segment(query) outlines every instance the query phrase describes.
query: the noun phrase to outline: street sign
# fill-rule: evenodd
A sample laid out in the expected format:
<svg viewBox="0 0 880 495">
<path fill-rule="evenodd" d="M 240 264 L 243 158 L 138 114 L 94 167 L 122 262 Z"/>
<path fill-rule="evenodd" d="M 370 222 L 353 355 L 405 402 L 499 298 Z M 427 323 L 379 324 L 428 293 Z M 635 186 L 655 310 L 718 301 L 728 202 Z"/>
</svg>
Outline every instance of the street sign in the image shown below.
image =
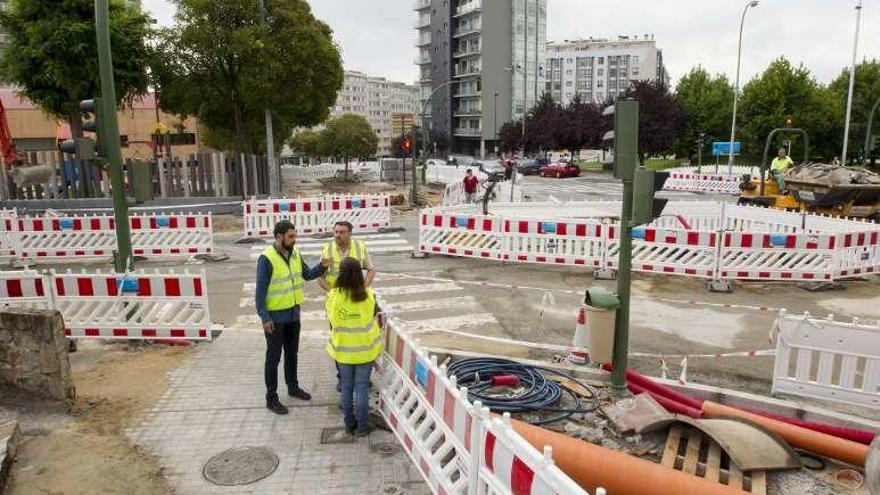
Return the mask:
<svg viewBox="0 0 880 495">
<path fill-rule="evenodd" d="M 726 141 L 724 142 L 713 142 L 712 149 L 712 156 L 722 156 L 729 155 L 730 151 L 730 143 Z M 741 151 L 741 142 L 734 142 L 734 155 L 739 155 Z"/>
</svg>

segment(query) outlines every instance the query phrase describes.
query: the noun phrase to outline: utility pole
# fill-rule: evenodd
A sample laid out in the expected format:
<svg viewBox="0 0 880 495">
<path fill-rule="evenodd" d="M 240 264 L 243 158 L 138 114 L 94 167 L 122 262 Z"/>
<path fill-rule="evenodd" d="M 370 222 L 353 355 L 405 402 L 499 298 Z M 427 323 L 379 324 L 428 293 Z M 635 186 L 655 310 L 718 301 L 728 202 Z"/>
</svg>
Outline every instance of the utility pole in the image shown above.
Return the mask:
<svg viewBox="0 0 880 495">
<path fill-rule="evenodd" d="M 273 126 L 272 115 L 271 110 L 266 106 L 265 111 L 266 144 L 267 160 L 267 165 L 269 177 L 269 195 L 276 198 L 280 196 L 279 177 L 279 172 L 275 156 Z M 264 0 L 259 0 L 260 16 L 260 22 L 264 27 L 266 24 L 266 12 Z"/>
<path fill-rule="evenodd" d="M 734 150 L 737 115 L 737 108 L 739 89 L 741 61 L 742 47 L 742 41 L 745 18 L 749 8 L 754 8 L 759 4 L 758 0 L 749 0 L 743 9 L 739 33 L 737 66 L 734 93 L 733 108 L 733 113 L 730 139 L 729 144 L 730 148 L 728 154 L 728 173 L 732 175 L 732 169 L 734 161 Z"/>
<path fill-rule="evenodd" d="M 843 146 L 841 157 L 841 163 L 845 166 L 848 162 L 847 157 L 849 132 L 853 97 L 857 60 L 858 45 L 862 7 L 862 0 L 858 0 L 857 4 L 855 8 L 856 12 L 856 21 L 855 36 L 853 48 L 852 63 L 850 72 L 844 133 Z"/>
<path fill-rule="evenodd" d="M 613 368 L 611 385 L 615 392 L 624 393 L 626 389 L 626 373 L 628 357 L 632 248 L 634 179 L 639 160 L 638 153 L 638 138 L 639 102 L 635 100 L 619 100 L 605 111 L 607 116 L 612 111 L 614 115 L 615 176 L 623 181 L 623 193 L 620 226 L 621 233 L 620 237 L 617 294 L 620 304 L 616 316 L 613 352 Z"/>
<path fill-rule="evenodd" d="M 705 132 L 699 133 L 698 146 L 698 173 L 701 173 L 702 159 L 702 151 L 704 144 L 704 140 Z"/>
<path fill-rule="evenodd" d="M 96 119 L 102 119 L 104 123 L 105 135 L 99 137 L 102 153 L 107 160 L 107 166 L 111 182 L 117 242 L 117 249 L 114 259 L 114 269 L 121 274 L 133 267 L 128 209 L 124 188 L 120 137 L 116 111 L 116 100 L 110 37 L 108 0 L 95 0 L 97 43 L 98 47 L 101 95 L 106 104 L 101 106 L 103 115 L 96 115 Z"/>
</svg>

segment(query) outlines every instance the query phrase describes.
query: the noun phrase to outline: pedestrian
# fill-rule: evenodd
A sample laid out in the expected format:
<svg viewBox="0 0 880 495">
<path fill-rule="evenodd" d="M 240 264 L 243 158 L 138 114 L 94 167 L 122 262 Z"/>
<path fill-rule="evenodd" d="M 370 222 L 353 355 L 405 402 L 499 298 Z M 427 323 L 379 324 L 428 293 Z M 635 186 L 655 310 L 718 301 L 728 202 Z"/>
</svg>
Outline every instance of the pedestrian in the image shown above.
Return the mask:
<svg viewBox="0 0 880 495">
<path fill-rule="evenodd" d="M 377 320 L 378 308 L 373 291 L 366 286 L 360 263 L 355 258 L 345 258 L 340 265 L 340 272 L 335 286 L 328 295 L 326 308 L 331 328 L 327 351 L 336 364 L 341 377 L 341 404 L 346 432 L 359 436 L 367 436 L 370 431 L 368 424 L 370 377 L 373 363 L 380 355 L 383 349 L 381 331 Z"/>
<path fill-rule="evenodd" d="M 512 159 L 508 159 L 503 162 L 505 174 L 505 180 L 509 181 L 512 180 L 514 173 L 514 163 Z"/>
<path fill-rule="evenodd" d="M 780 147 L 778 151 L 778 156 L 771 162 L 771 175 L 778 184 L 779 194 L 787 194 L 786 185 L 784 179 L 784 175 L 789 168 L 793 166 L 793 160 L 787 155 L 787 151 L 785 147 Z"/>
<path fill-rule="evenodd" d="M 327 269 L 325 275 L 318 280 L 320 286 L 327 292 L 333 288 L 338 277 L 341 261 L 346 258 L 350 257 L 359 261 L 363 269 L 367 271 L 365 282 L 367 286 L 371 286 L 375 273 L 365 242 L 361 240 L 353 240 L 353 225 L 347 221 L 339 221 L 334 224 L 334 239 L 326 243 L 322 249 L 322 258 L 333 261 Z"/>
<path fill-rule="evenodd" d="M 297 374 L 297 359 L 300 331 L 300 307 L 304 299 L 303 282 L 320 277 L 330 263 L 330 259 L 322 259 L 320 264 L 310 268 L 302 258 L 296 245 L 296 228 L 289 220 L 282 220 L 276 224 L 273 231 L 275 240 L 273 245 L 266 248 L 258 258 L 255 297 L 256 310 L 261 320 L 267 344 L 264 369 L 267 408 L 275 414 L 288 414 L 288 408 L 281 404 L 277 393 L 278 377 L 278 367 L 283 351 L 284 359 L 284 376 L 289 396 L 305 401 L 311 400 L 311 396 L 299 386 Z"/>
<path fill-rule="evenodd" d="M 476 196 L 479 180 L 473 173 L 473 169 L 468 168 L 466 172 L 466 175 L 463 181 L 464 188 L 466 196 L 466 203 L 470 204 L 476 202 Z"/>
</svg>

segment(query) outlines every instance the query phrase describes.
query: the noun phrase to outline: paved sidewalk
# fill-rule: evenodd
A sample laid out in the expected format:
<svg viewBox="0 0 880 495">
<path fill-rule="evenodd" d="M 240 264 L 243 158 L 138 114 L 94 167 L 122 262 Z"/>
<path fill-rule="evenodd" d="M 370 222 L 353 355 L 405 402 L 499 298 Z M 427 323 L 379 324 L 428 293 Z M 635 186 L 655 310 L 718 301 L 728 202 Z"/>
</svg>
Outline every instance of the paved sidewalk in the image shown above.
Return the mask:
<svg viewBox="0 0 880 495">
<path fill-rule="evenodd" d="M 318 332 L 305 332 L 301 338 L 299 372 L 301 386 L 314 395 L 311 402 L 303 402 L 287 397 L 281 376 L 282 402 L 291 407 L 291 415 L 275 416 L 265 408 L 262 373 L 265 342 L 261 330 L 226 330 L 213 343 L 201 345 L 194 360 L 171 373 L 169 391 L 145 417 L 142 423 L 128 432 L 131 439 L 157 457 L 175 489 L 182 494 L 244 493 L 265 494 L 415 494 L 429 493 L 418 472 L 391 433 L 377 431 L 353 444 L 321 445 L 322 428 L 343 426 L 335 386 L 335 371 L 324 349 L 327 336 Z M 280 460 L 277 470 L 267 478 L 250 485 L 234 487 L 216 486 L 205 480 L 202 474 L 203 463 L 215 455 L 232 447 L 263 446 L 275 452 Z"/>
</svg>

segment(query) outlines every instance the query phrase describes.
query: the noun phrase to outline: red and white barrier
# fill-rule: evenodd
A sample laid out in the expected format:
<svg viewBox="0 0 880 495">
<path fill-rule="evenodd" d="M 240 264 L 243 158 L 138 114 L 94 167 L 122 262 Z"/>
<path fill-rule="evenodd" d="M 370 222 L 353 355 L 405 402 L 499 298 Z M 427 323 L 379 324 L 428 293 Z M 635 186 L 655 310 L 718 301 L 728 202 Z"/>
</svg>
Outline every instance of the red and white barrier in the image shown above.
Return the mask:
<svg viewBox="0 0 880 495">
<path fill-rule="evenodd" d="M 271 238 L 275 224 L 282 220 L 289 220 L 295 225 L 299 234 L 311 234 L 332 231 L 333 225 L 339 221 L 349 221 L 357 230 L 373 230 L 390 227 L 390 197 L 386 195 L 342 195 L 314 198 L 280 199 L 259 199 L 253 198 L 242 203 L 244 218 L 244 234 L 246 238 Z"/>
<path fill-rule="evenodd" d="M 15 255 L 14 240 L 12 236 L 13 230 L 13 223 L 17 217 L 17 213 L 16 209 L 5 209 L 0 209 L 0 261 L 7 261 L 13 259 Z"/>
<path fill-rule="evenodd" d="M 9 233 L 14 258 L 27 264 L 40 261 L 66 261 L 111 256 L 116 249 L 115 218 L 109 215 L 94 216 L 40 217 L 20 217 L 3 222 L 12 228 Z M 212 218 L 210 214 L 149 215 L 134 215 L 129 218 L 133 255 L 149 257 L 186 256 L 213 253 Z"/>
<path fill-rule="evenodd" d="M 128 339 L 166 339 L 211 340 L 211 324 L 205 273 L 152 273 L 140 272 L 128 274 L 89 272 L 43 273 L 27 270 L 0 273 L 0 306 L 33 307 L 59 310 L 64 318 L 66 336 L 74 338 Z"/>
<path fill-rule="evenodd" d="M 880 272 L 880 224 L 752 207 L 706 202 L 673 202 L 666 207 L 667 214 L 649 225 L 633 229 L 633 271 L 663 273 L 715 280 L 825 281 Z M 494 205 L 487 217 L 471 206 L 431 208 L 420 211 L 420 251 L 428 253 L 523 263 L 581 266 L 605 270 L 616 270 L 619 252 L 620 226 L 611 213 L 615 206 L 605 202 L 581 202 L 562 205 L 534 203 Z"/>
<path fill-rule="evenodd" d="M 491 417 L 479 402 L 469 403 L 467 388 L 458 388 L 454 377 L 447 377 L 445 366 L 437 366 L 436 356 L 430 356 L 402 327 L 393 315 L 383 311 L 386 346 L 379 365 L 381 371 L 380 412 L 434 494 L 466 493 L 475 495 L 485 493 L 510 494 L 560 494 L 589 495 L 555 466 L 549 449 L 542 454 L 525 441 L 503 420 Z M 380 300 L 380 307 L 387 307 Z"/>
</svg>

